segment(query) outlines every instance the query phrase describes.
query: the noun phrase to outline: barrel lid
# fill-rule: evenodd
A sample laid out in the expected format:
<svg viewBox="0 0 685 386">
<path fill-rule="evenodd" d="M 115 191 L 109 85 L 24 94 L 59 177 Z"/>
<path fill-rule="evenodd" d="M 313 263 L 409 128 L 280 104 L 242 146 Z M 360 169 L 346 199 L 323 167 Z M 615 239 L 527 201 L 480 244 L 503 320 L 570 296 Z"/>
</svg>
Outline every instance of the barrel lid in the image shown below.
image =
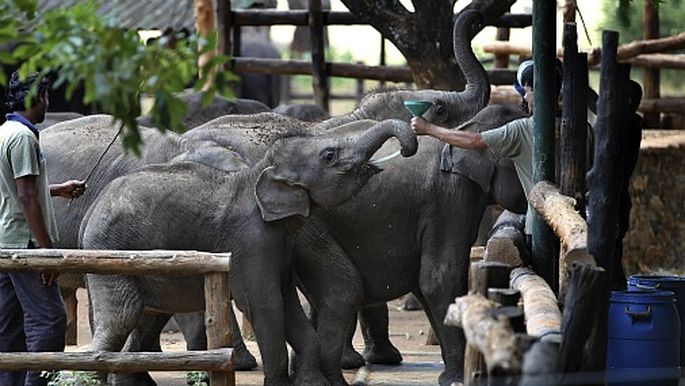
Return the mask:
<svg viewBox="0 0 685 386">
<path fill-rule="evenodd" d="M 637 283 L 646 282 L 650 283 L 673 282 L 681 283 L 685 281 L 685 276 L 669 275 L 631 275 L 628 280 L 630 284 Z"/>
<path fill-rule="evenodd" d="M 671 291 L 656 290 L 652 291 L 630 290 L 626 290 L 624 291 L 613 291 L 611 295 L 611 301 L 634 303 L 640 303 L 671 302 L 675 302 L 675 294 Z"/>
</svg>

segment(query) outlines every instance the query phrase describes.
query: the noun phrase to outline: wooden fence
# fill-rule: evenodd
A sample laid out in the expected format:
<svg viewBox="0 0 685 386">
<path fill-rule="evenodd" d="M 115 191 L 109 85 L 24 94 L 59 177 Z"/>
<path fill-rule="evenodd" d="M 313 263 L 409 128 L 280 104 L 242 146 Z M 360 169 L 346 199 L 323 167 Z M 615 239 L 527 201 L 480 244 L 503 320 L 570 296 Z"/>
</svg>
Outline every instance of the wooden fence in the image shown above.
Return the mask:
<svg viewBox="0 0 685 386">
<path fill-rule="evenodd" d="M 210 381 L 213 386 L 223 386 L 236 385 L 232 359 L 230 320 L 232 316 L 228 281 L 230 254 L 214 254 L 191 251 L 114 251 L 47 249 L 0 249 L 0 272 L 30 271 L 138 275 L 204 275 L 204 291 L 206 306 L 206 327 L 208 350 L 201 352 L 92 352 L 0 353 L 0 371 L 35 370 L 76 370 L 114 372 L 173 371 L 202 370 L 210 372 Z"/>
<path fill-rule="evenodd" d="M 231 1 L 222 1 L 218 3 L 217 14 L 220 51 L 233 57 L 229 68 L 236 73 L 263 73 L 293 75 L 309 75 L 313 77 L 314 98 L 317 104 L 328 111 L 328 105 L 330 94 L 328 78 L 332 76 L 395 82 L 414 82 L 408 66 L 371 66 L 360 64 L 326 62 L 324 52 L 324 28 L 330 25 L 369 25 L 369 19 L 349 12 L 325 11 L 321 9 L 321 0 L 309 0 L 309 10 L 286 11 L 268 10 L 231 10 Z M 244 26 L 271 26 L 273 25 L 309 26 L 312 38 L 312 48 L 311 61 L 299 60 L 279 60 L 241 57 L 240 40 L 240 29 Z M 532 25 L 532 16 L 528 14 L 505 14 L 490 25 L 499 28 L 524 28 Z M 497 68 L 488 71 L 490 82 L 496 85 L 512 85 L 515 79 L 515 70 Z"/>
</svg>

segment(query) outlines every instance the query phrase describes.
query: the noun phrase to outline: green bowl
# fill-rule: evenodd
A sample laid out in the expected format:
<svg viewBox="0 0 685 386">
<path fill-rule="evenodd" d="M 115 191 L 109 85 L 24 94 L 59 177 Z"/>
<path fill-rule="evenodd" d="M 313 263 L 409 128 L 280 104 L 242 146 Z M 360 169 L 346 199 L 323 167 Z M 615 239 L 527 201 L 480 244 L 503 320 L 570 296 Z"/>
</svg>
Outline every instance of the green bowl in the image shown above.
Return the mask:
<svg viewBox="0 0 685 386">
<path fill-rule="evenodd" d="M 412 115 L 418 117 L 423 115 L 433 104 L 433 102 L 424 100 L 407 100 L 403 102 L 406 108 L 410 111 Z"/>
</svg>

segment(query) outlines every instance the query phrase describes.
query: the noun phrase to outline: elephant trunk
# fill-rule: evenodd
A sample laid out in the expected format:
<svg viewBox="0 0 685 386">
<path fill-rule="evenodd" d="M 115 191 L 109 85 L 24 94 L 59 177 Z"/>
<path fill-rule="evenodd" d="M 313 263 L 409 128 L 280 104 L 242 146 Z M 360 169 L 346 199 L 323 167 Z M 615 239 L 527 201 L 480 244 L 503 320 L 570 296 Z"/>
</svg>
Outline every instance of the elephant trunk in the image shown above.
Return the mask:
<svg viewBox="0 0 685 386">
<path fill-rule="evenodd" d="M 368 160 L 390 137 L 394 137 L 398 139 L 401 145 L 401 153 L 404 157 L 408 157 L 416 153 L 418 146 L 418 142 L 415 134 L 410 125 L 404 121 L 396 119 L 389 119 L 380 122 L 368 129 L 357 141 L 358 147 L 364 158 Z"/>
<path fill-rule="evenodd" d="M 464 102 L 472 106 L 476 112 L 482 109 L 488 104 L 490 96 L 490 85 L 487 73 L 482 65 L 478 60 L 471 48 L 471 41 L 475 36 L 484 26 L 483 16 L 479 11 L 471 10 L 464 10 L 458 17 L 454 24 L 453 33 L 453 47 L 455 58 L 465 76 L 467 82 L 465 90 L 460 94 Z"/>
</svg>

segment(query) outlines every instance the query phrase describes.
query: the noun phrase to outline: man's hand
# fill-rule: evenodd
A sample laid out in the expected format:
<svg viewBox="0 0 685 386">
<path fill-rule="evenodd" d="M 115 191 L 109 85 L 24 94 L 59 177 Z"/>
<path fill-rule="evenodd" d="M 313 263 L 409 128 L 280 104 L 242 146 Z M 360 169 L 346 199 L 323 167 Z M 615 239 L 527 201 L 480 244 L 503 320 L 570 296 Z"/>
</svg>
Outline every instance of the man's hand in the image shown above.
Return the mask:
<svg viewBox="0 0 685 386">
<path fill-rule="evenodd" d="M 432 124 L 421 117 L 413 117 L 411 120 L 411 125 L 417 135 L 431 135 L 432 128 Z"/>
<path fill-rule="evenodd" d="M 83 195 L 87 187 L 84 181 L 74 180 L 70 180 L 59 184 L 55 184 L 50 186 L 51 196 L 57 196 L 70 199 L 77 198 Z"/>
</svg>

